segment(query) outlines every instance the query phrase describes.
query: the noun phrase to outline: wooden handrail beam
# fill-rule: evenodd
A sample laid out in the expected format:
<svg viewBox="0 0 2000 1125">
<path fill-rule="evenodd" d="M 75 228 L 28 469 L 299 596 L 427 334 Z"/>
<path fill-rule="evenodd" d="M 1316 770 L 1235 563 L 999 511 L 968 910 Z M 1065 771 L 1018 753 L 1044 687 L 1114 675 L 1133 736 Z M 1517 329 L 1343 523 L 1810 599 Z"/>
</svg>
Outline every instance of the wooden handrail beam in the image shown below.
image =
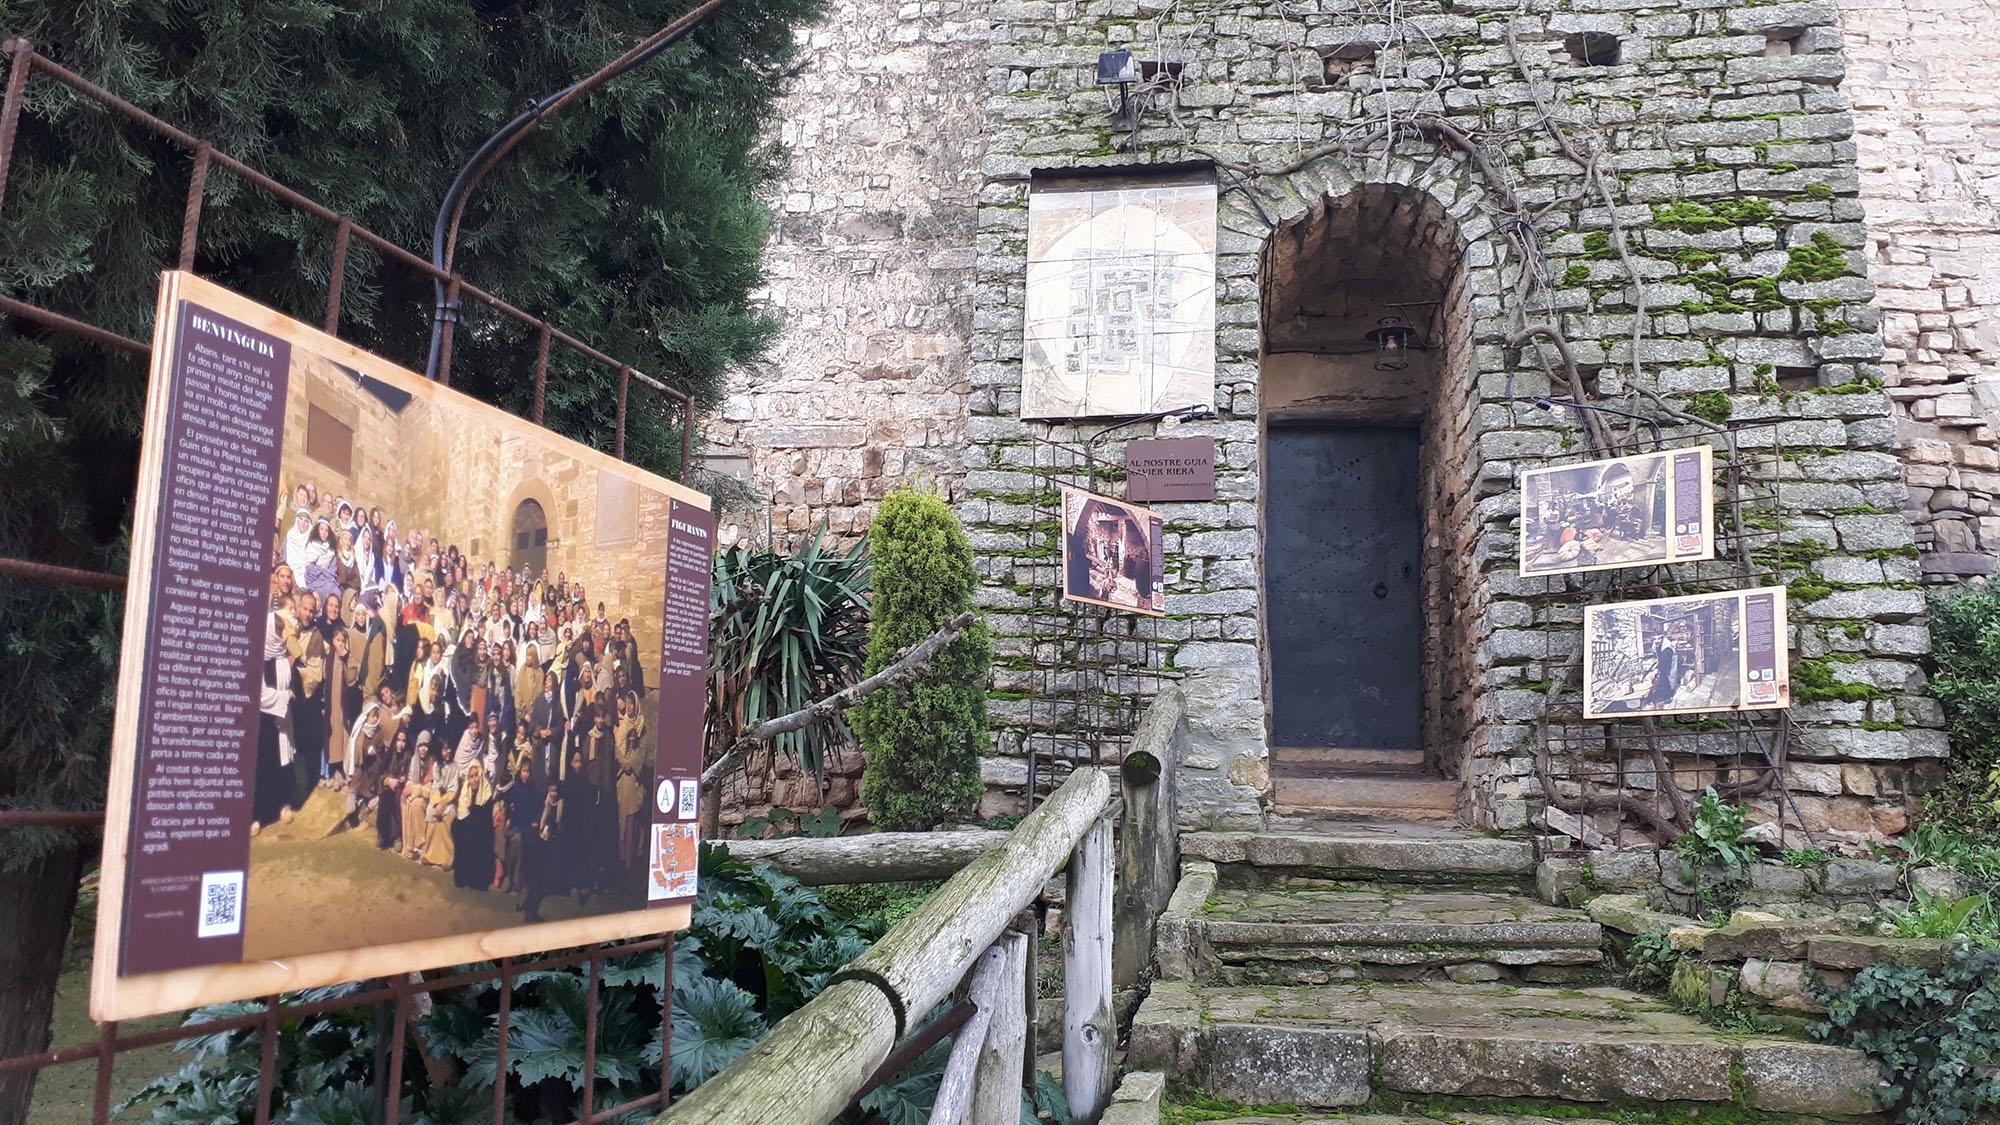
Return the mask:
<svg viewBox="0 0 2000 1125">
<path fill-rule="evenodd" d="M 719 840 L 733 858 L 750 863 L 765 863 L 807 885 L 902 882 L 949 878 L 991 848 L 1004 842 L 1011 833 L 1000 830 L 967 830 L 943 832 L 882 832 L 830 838 L 797 837 L 766 840 Z"/>
</svg>

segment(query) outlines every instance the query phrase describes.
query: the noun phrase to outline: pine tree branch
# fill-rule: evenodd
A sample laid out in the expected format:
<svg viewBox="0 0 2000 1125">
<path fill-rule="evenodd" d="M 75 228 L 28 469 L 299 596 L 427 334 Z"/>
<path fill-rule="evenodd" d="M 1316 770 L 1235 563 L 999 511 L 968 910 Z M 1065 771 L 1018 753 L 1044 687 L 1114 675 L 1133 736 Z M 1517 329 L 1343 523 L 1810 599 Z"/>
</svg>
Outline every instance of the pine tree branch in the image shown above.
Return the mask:
<svg viewBox="0 0 2000 1125">
<path fill-rule="evenodd" d="M 799 730 L 853 707 L 875 692 L 904 683 L 916 677 L 975 620 L 975 615 L 968 610 L 951 619 L 925 639 L 907 650 L 893 663 L 874 674 L 834 694 L 796 711 L 760 722 L 741 734 L 726 752 L 702 772 L 701 782 L 704 789 L 739 764 L 753 746 L 788 732 Z"/>
</svg>

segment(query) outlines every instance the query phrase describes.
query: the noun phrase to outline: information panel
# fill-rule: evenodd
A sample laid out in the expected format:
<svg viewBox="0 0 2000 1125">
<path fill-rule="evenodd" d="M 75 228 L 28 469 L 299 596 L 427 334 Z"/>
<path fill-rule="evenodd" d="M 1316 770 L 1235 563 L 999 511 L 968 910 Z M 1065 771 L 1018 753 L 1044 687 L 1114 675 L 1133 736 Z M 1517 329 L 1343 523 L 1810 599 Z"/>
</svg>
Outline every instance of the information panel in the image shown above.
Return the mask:
<svg viewBox="0 0 2000 1125">
<path fill-rule="evenodd" d="M 713 523 L 706 497 L 459 394 L 190 275 L 165 274 L 156 323 L 120 673 L 91 1009 L 95 1019 L 122 1019 L 244 997 L 684 928 L 693 894 Z"/>
<path fill-rule="evenodd" d="M 1712 449 L 1705 445 L 1524 471 L 1521 475 L 1520 554 L 1519 571 L 1523 576 L 1570 573 L 1714 559 Z"/>
<path fill-rule="evenodd" d="M 1781 708 L 1789 705 L 1785 590 L 1781 586 L 1747 590 L 1588 606 L 1584 609 L 1584 713 L 1590 718 Z"/>
</svg>

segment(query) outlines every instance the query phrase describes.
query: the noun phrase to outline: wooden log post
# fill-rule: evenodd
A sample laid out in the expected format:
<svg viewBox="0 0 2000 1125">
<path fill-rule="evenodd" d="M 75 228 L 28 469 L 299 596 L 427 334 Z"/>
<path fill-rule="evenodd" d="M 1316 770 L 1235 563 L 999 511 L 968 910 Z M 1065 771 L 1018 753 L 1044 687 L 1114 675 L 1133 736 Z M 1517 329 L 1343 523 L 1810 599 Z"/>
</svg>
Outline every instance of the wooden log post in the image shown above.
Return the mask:
<svg viewBox="0 0 2000 1125">
<path fill-rule="evenodd" d="M 1117 839 L 1118 855 L 1114 921 L 1113 982 L 1116 989 L 1135 988 L 1152 959 L 1156 924 L 1174 891 L 1179 871 L 1175 770 L 1185 737 L 1185 703 L 1178 685 L 1161 691 L 1142 718 L 1121 766 L 1123 809 Z"/>
<path fill-rule="evenodd" d="M 929 1125 L 958 1125 L 970 1121 L 977 1066 L 997 1011 L 1003 1005 L 1011 1010 L 1019 1010 L 1018 998 L 1002 989 L 1006 977 L 1007 935 L 1003 934 L 980 958 L 968 982 L 967 998 L 974 1006 L 974 1014 L 957 1033 L 933 1105 Z"/>
<path fill-rule="evenodd" d="M 1112 823 L 1105 817 L 1091 826 L 1076 847 L 1068 868 L 1064 914 L 1065 1000 L 1062 1085 L 1077 1125 L 1094 1125 L 1108 1102 L 1114 1077 L 1110 1054 L 1117 1037 L 1112 1002 Z"/>
<path fill-rule="evenodd" d="M 900 1037 L 956 987 L 976 961 L 1071 856 L 1080 839 L 1095 832 L 1104 838 L 1098 861 L 1108 881 L 1108 828 L 1101 823 L 1110 796 L 1108 779 L 1097 770 L 1078 770 L 1000 845 L 975 859 L 859 958 L 837 974 L 828 989 L 776 1025 L 755 1047 L 667 1111 L 659 1120 L 714 1125 L 809 1125 L 830 1121 L 841 1112 Z M 1104 935 L 1108 941 L 1109 884 L 1103 890 Z M 1105 1019 L 1109 1019 L 1108 962 L 1104 986 Z"/>
<path fill-rule="evenodd" d="M 1008 831 L 968 830 L 944 832 L 882 832 L 843 837 L 718 841 L 732 857 L 750 863 L 766 863 L 807 885 L 898 882 L 948 878 L 991 848 L 1008 840 Z"/>
<path fill-rule="evenodd" d="M 968 1119 L 971 1125 L 1017 1125 L 1020 1118 L 1020 1099 L 1023 1086 L 1023 1058 L 1030 1048 L 1030 1013 L 1023 999 L 1023 988 L 1031 986 L 1027 979 L 1028 953 L 1034 941 L 1028 931 L 1014 927 L 1004 934 L 994 948 L 1000 951 L 1000 965 L 994 985 L 996 1005 L 978 1054 Z"/>
</svg>

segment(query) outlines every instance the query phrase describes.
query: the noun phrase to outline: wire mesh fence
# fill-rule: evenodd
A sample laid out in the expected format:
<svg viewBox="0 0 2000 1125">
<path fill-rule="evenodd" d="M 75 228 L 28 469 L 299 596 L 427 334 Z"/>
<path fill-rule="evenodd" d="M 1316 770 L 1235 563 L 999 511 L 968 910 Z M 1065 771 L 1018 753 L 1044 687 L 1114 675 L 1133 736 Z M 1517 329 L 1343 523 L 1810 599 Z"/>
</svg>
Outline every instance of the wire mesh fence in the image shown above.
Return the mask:
<svg viewBox="0 0 2000 1125">
<path fill-rule="evenodd" d="M 93 1067 L 90 1121 L 110 1121 L 121 1056 L 172 1043 L 247 1031 L 255 1034 L 261 1058 L 252 1111 L 259 1125 L 272 1119 L 278 1092 L 277 1073 L 283 1034 L 336 1011 L 369 1011 L 376 1025 L 375 1120 L 392 1125 L 402 1117 L 406 1068 L 418 1051 L 411 1035 L 415 1014 L 442 990 L 491 989 L 495 1046 L 489 1120 L 500 1122 L 550 1114 L 546 1098 L 531 1115 L 514 1103 L 530 1095 L 509 1078 L 509 1054 L 528 1042 L 515 1018 L 514 997 L 523 979 L 581 966 L 584 974 L 580 1075 L 574 1098 L 557 1106 L 556 1119 L 585 1123 L 610 1121 L 666 1105 L 670 1090 L 673 937 L 664 935 L 421 974 L 376 980 L 351 988 L 263 998 L 230 1015 L 125 1034 L 116 1023 L 101 1024 L 96 1039 L 0 1060 L 0 1075 L 72 1067 Z M 9 67 L 0 112 L 0 217 L 4 211 L 25 106 L 57 100 L 85 102 L 128 133 L 134 143 L 176 151 L 187 163 L 187 189 L 175 254 L 157 268 L 193 270 L 201 241 L 203 210 L 219 172 L 316 223 L 327 253 L 321 328 L 338 336 L 350 273 L 379 264 L 445 286 L 437 378 L 450 383 L 453 345 L 460 331 L 504 335 L 533 356 L 531 420 L 542 423 L 552 363 L 559 374 L 578 364 L 609 368 L 618 379 L 612 453 L 623 460 L 629 420 L 640 411 L 659 412 L 679 425 L 679 477 L 690 468 L 693 398 L 373 231 L 48 58 L 23 39 L 0 43 Z M 600 1000 L 605 967 L 658 957 L 658 1081 L 604 1081 L 599 1074 Z M 0 317 L 42 333 L 143 360 L 151 353 L 147 341 L 65 311 L 0 294 Z M 14 557 L 0 558 L 0 579 L 114 591 L 125 588 L 125 575 Z M 31 828 L 89 832 L 104 825 L 105 810 L 0 809 L 0 830 Z M 634 383 L 651 396 L 633 401 Z M 318 267 L 302 262 L 301 273 L 317 275 Z"/>
</svg>

